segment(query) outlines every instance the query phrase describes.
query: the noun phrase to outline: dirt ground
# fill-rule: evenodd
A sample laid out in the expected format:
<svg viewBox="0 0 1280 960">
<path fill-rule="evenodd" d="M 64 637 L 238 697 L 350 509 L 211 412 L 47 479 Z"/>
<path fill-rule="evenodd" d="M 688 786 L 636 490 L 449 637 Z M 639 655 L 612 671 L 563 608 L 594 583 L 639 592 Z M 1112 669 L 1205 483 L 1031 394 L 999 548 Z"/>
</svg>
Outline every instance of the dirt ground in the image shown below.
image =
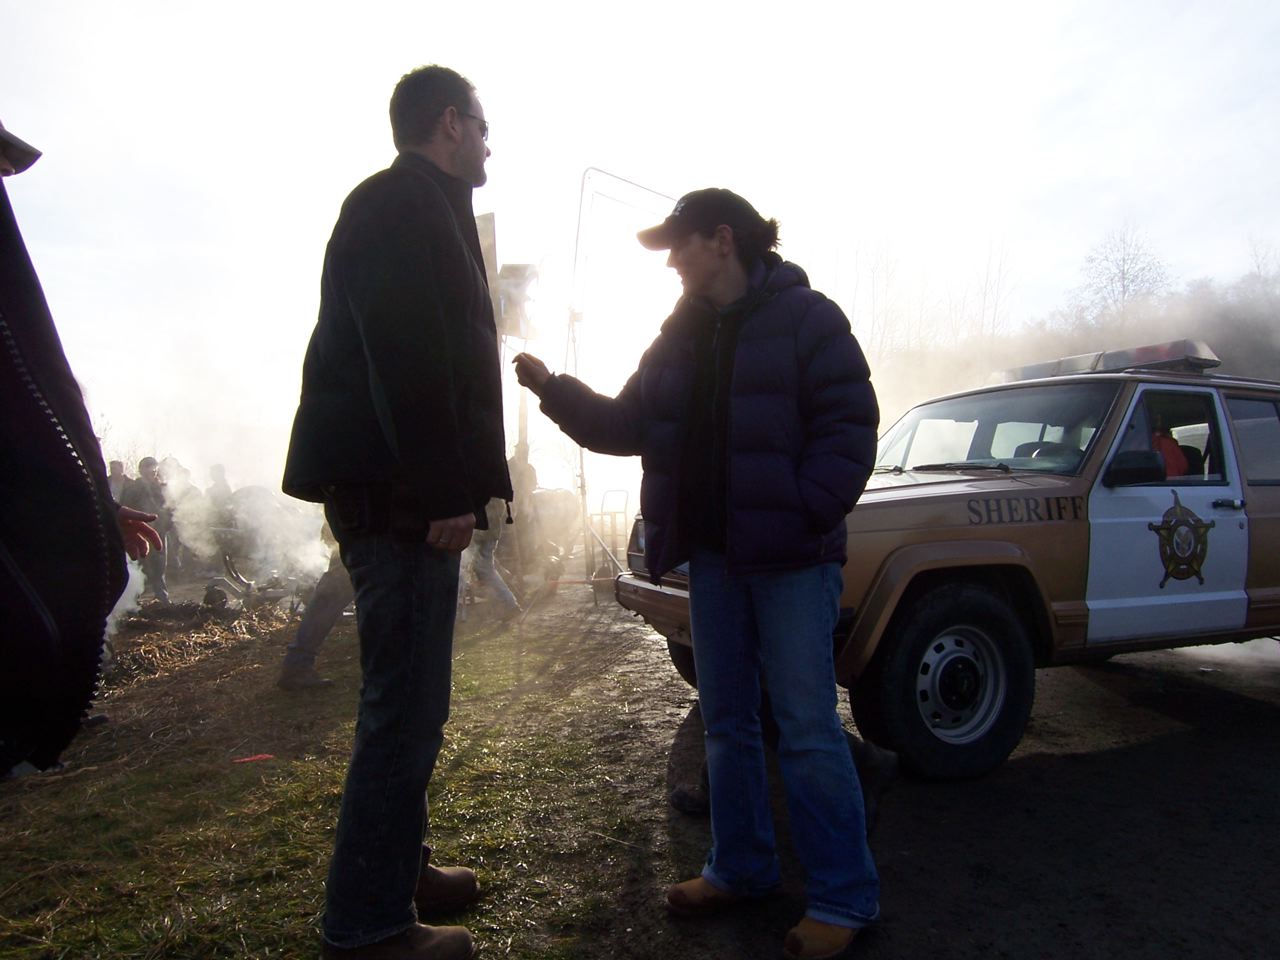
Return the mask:
<svg viewBox="0 0 1280 960">
<path fill-rule="evenodd" d="M 1241 649 L 1204 648 L 1123 657 L 1101 666 L 1040 671 L 1033 719 L 1023 743 L 1004 767 L 978 782 L 943 784 L 899 780 L 885 797 L 872 845 L 882 877 L 882 921 L 862 937 L 853 955 L 868 958 L 1098 958 L 1275 957 L 1280 924 L 1274 905 L 1280 838 L 1272 817 L 1280 790 L 1280 644 L 1266 640 Z M 786 810 L 774 776 L 775 815 L 782 824 L 784 895 L 707 921 L 671 920 L 661 907 L 662 888 L 695 872 L 709 843 L 709 820 L 677 811 L 667 802 L 671 790 L 698 783 L 702 752 L 696 694 L 676 675 L 659 636 L 607 598 L 596 604 L 586 587 L 567 587 L 538 601 L 521 625 L 498 628 L 474 613 L 457 631 L 458 676 L 495 661 L 541 663 L 527 673 L 517 669 L 500 699 L 503 724 L 524 736 L 589 730 L 593 771 L 605 770 L 610 803 L 621 803 L 630 827 L 625 840 L 597 832 L 598 876 L 577 860 L 545 867 L 547 881 L 591 899 L 599 916 L 569 955 L 586 957 L 777 958 L 785 932 L 803 912 L 803 877 L 786 841 Z M 215 694 L 179 712 L 222 730 L 222 739 L 253 751 L 276 708 L 247 708 L 274 698 L 275 649 L 247 641 L 243 652 L 221 650 Z M 178 696 L 162 684 L 134 683 L 103 700 L 114 721 L 106 731 L 90 731 L 68 752 L 73 766 L 110 765 L 147 724 L 178 715 Z M 333 636 L 320 661 L 345 709 L 353 708 L 358 676 L 353 628 L 348 620 Z M 272 753 L 303 756 L 332 726 L 289 722 L 284 710 Z M 468 703 L 462 689 L 448 735 L 456 740 L 486 721 L 487 702 Z M 503 956 L 501 936 L 481 934 L 488 956 Z M 571 814 L 560 825 L 567 836 L 576 830 Z M 149 745 L 173 733 L 146 733 Z"/>
<path fill-rule="evenodd" d="M 1098 666 L 1039 671 L 1036 706 L 1025 740 L 1004 767 L 980 781 L 944 784 L 899 780 L 884 798 L 872 845 L 882 878 L 882 921 L 862 938 L 856 957 L 907 958 L 939 953 L 949 958 L 1147 958 L 1276 956 L 1280 917 L 1272 904 L 1280 847 L 1272 813 L 1280 790 L 1280 643 L 1260 640 L 1246 647 L 1206 648 L 1128 656 Z M 605 695 L 612 676 L 625 676 L 643 703 L 616 751 L 620 769 L 666 769 L 665 787 L 695 781 L 702 756 L 694 694 L 666 663 L 665 646 L 640 621 L 621 615 L 582 641 L 626 654 L 601 675 L 564 694 L 592 693 L 605 718 L 618 707 Z M 659 891 L 629 891 L 628 911 L 646 933 L 603 943 L 600 955 L 776 958 L 783 933 L 803 910 L 803 878 L 790 849 L 784 850 L 785 897 L 708 923 L 669 920 L 654 902 Z M 708 821 L 676 813 L 640 781 L 631 800 L 648 815 L 657 842 L 700 851 L 709 843 Z M 773 769 L 776 819 L 785 823 L 785 808 Z"/>
</svg>

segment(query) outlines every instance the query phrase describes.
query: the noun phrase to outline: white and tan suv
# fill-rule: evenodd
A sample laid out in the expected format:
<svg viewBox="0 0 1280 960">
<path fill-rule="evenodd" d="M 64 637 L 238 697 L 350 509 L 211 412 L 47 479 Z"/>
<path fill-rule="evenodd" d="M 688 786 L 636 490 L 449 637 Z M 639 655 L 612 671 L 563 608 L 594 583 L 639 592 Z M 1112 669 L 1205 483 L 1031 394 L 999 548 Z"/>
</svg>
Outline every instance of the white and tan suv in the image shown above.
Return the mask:
<svg viewBox="0 0 1280 960">
<path fill-rule="evenodd" d="M 866 737 L 897 750 L 915 773 L 940 779 L 981 775 L 1002 763 L 1020 740 L 1033 703 L 1035 668 L 1100 659 L 1125 652 L 1280 635 L 1280 383 L 1212 375 L 1218 359 L 1201 343 L 1181 342 L 1069 358 L 1017 371 L 1014 381 L 937 399 L 913 408 L 881 437 L 874 474 L 849 520 L 841 619 L 834 636 L 837 680 L 848 689 L 853 716 Z M 678 671 L 695 685 L 684 575 L 678 571 L 654 586 L 643 569 L 643 521 L 638 519 L 629 549 L 630 567 L 616 582 L 616 599 L 663 633 Z"/>
</svg>

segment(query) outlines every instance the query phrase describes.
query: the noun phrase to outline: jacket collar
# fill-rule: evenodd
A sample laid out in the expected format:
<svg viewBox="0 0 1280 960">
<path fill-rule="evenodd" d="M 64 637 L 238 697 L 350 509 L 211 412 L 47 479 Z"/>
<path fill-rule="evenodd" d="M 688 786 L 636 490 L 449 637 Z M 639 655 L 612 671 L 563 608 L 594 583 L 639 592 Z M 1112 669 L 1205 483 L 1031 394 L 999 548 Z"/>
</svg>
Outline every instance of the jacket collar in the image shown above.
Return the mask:
<svg viewBox="0 0 1280 960">
<path fill-rule="evenodd" d="M 468 183 L 443 171 L 433 162 L 420 154 L 409 152 L 400 152 L 392 163 L 392 167 L 410 169 L 426 174 L 439 186 L 451 203 L 463 202 L 470 206 L 474 188 Z"/>
<path fill-rule="evenodd" d="M 440 190 L 452 212 L 459 231 L 481 276 L 487 279 L 482 246 L 479 237 L 472 203 L 474 188 L 470 183 L 446 173 L 430 160 L 416 153 L 402 151 L 391 164 L 392 169 L 410 170 L 431 179 Z"/>
<path fill-rule="evenodd" d="M 735 302 L 719 309 L 702 297 L 682 297 L 677 303 L 672 314 L 662 325 L 662 332 L 682 332 L 693 329 L 700 323 L 735 314 L 748 314 L 760 304 L 770 299 L 783 289 L 798 284 L 808 286 L 807 278 L 798 266 L 782 260 L 777 254 L 770 252 L 754 264 L 749 274 L 747 291 Z"/>
</svg>

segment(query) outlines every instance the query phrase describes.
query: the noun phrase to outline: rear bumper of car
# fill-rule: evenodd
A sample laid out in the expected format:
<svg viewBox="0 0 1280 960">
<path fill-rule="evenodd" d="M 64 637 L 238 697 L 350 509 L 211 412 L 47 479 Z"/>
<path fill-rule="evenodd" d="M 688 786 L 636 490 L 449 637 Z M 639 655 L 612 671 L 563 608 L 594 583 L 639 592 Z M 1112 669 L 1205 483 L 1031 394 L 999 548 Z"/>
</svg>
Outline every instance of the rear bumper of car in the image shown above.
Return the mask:
<svg viewBox="0 0 1280 960">
<path fill-rule="evenodd" d="M 657 631 L 669 639 L 689 644 L 689 594 L 687 589 L 664 583 L 656 586 L 645 578 L 632 573 L 624 573 L 615 578 L 615 597 L 620 605 L 640 616 Z"/>
</svg>

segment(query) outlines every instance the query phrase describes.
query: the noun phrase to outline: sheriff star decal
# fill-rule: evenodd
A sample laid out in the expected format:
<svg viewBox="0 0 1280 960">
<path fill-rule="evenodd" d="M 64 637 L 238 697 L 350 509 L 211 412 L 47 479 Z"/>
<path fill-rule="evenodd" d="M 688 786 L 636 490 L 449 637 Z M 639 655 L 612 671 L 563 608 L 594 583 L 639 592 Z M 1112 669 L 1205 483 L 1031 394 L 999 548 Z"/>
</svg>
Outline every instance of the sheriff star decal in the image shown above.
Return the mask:
<svg viewBox="0 0 1280 960">
<path fill-rule="evenodd" d="M 1208 541 L 1208 531 L 1216 525 L 1214 521 L 1205 522 L 1181 503 L 1176 491 L 1172 491 L 1174 505 L 1164 513 L 1160 524 L 1149 523 L 1148 528 L 1157 534 L 1159 553 L 1165 574 L 1159 585 L 1162 590 L 1170 579 L 1187 580 L 1194 576 L 1201 585 L 1205 582 L 1201 571 L 1207 555 Z"/>
</svg>

